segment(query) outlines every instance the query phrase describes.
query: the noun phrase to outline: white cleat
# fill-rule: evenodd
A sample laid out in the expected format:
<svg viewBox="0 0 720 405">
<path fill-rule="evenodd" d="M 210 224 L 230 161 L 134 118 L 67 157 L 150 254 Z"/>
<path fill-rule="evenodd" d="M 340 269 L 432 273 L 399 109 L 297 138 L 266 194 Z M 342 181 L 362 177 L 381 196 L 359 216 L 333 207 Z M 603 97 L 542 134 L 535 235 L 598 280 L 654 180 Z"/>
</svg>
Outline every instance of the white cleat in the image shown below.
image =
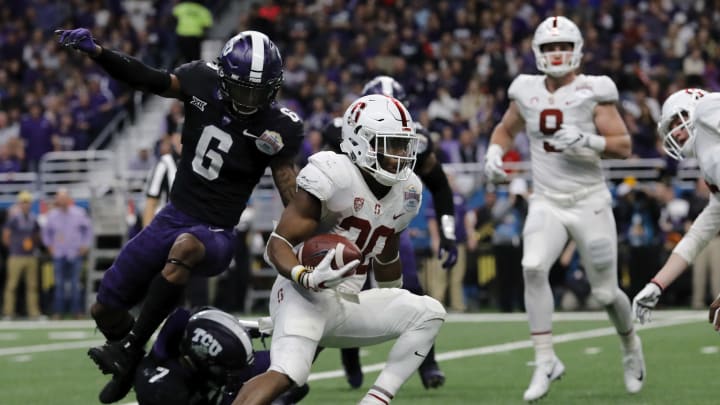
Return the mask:
<svg viewBox="0 0 720 405">
<path fill-rule="evenodd" d="M 627 350 L 623 347 L 622 351 L 623 355 L 622 360 L 624 372 L 624 380 L 627 391 L 632 394 L 637 393 L 642 389 L 644 381 L 646 377 L 646 371 L 641 341 L 638 335 L 636 338 L 636 349 Z"/>
<path fill-rule="evenodd" d="M 524 393 L 523 398 L 526 401 L 535 401 L 545 396 L 549 390 L 551 382 L 555 380 L 559 380 L 565 372 L 565 366 L 556 356 L 550 361 L 539 364 L 537 364 L 529 386 Z"/>
</svg>

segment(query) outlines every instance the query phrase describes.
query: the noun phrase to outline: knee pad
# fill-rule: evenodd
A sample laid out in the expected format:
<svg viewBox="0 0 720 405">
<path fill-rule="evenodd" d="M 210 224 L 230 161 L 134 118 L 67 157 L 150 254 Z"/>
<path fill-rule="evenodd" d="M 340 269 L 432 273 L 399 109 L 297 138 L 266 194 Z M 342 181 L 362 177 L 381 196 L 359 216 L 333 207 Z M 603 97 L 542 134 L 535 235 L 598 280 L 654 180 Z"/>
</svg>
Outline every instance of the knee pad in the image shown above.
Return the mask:
<svg viewBox="0 0 720 405">
<path fill-rule="evenodd" d="M 549 271 L 541 268 L 539 265 L 532 267 L 527 267 L 523 266 L 523 277 L 525 285 L 539 285 L 548 282 Z"/>
<path fill-rule="evenodd" d="M 617 288 L 608 288 L 600 287 L 598 288 L 592 288 L 592 293 L 591 293 L 593 297 L 600 305 L 605 306 L 611 305 L 615 300 L 616 295 L 617 291 Z"/>
<path fill-rule="evenodd" d="M 596 271 L 601 271 L 609 269 L 615 259 L 616 253 L 613 247 L 611 240 L 607 238 L 602 238 L 591 241 L 588 245 L 589 262 Z"/>
<path fill-rule="evenodd" d="M 423 304 L 422 316 L 420 317 L 422 323 L 432 320 L 437 319 L 444 321 L 446 317 L 447 313 L 445 309 L 441 303 L 435 299 L 429 296 L 425 295 L 420 297 Z"/>
</svg>

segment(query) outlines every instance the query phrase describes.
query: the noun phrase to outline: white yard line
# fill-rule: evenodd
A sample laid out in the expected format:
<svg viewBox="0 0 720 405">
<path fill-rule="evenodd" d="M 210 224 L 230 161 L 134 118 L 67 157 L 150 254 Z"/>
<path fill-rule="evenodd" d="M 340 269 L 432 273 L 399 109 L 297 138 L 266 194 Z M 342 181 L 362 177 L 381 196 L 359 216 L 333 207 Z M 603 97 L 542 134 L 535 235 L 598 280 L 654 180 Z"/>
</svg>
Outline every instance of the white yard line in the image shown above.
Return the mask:
<svg viewBox="0 0 720 405">
<path fill-rule="evenodd" d="M 522 349 L 531 348 L 533 343 L 529 340 L 525 340 L 468 349 L 445 352 L 436 354 L 436 360 L 443 361 L 505 352 Z M 660 328 L 705 320 L 707 315 L 705 311 L 663 311 L 658 313 L 657 320 L 648 325 L 638 326 L 639 330 Z M 554 343 L 561 343 L 612 335 L 617 334 L 613 327 L 606 327 L 552 336 Z M 447 322 L 454 322 L 482 322 L 497 321 L 495 317 L 504 318 L 517 318 L 512 314 L 449 314 Z M 312 381 L 346 377 L 343 370 L 334 370 L 332 371 L 312 373 L 307 380 Z M 361 367 L 363 372 L 367 373 L 382 370 L 386 363 L 378 363 Z M 574 319 L 575 316 L 586 315 L 596 313 L 573 313 L 570 319 L 563 320 L 596 320 L 594 316 L 578 319 Z M 120 405 L 138 405 L 137 401 Z M 607 317 L 603 311 L 603 317 L 596 318 L 604 321 Z M 520 314 L 523 318 L 518 320 L 526 321 L 525 314 Z M 572 313 L 563 313 L 558 315 L 569 315 Z M 503 319 L 499 321 L 510 321 L 507 319 Z M 471 317 L 478 320 L 471 321 Z"/>
</svg>

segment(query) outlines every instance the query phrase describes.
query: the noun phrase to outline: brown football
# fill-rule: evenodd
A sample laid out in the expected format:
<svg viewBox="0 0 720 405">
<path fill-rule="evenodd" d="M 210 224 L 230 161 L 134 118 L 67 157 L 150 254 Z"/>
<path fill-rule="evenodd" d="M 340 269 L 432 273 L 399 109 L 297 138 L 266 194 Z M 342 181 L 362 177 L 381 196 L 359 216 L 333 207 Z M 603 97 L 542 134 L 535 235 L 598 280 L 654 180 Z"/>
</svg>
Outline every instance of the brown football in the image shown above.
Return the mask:
<svg viewBox="0 0 720 405">
<path fill-rule="evenodd" d="M 298 257 L 302 265 L 312 268 L 318 265 L 322 260 L 330 249 L 336 248 L 339 242 L 342 245 L 336 249 L 335 256 L 330 266 L 336 270 L 356 259 L 363 262 L 363 255 L 359 248 L 351 241 L 341 235 L 333 234 L 319 234 L 305 241 L 298 253 Z M 355 272 L 351 272 L 348 276 Z"/>
</svg>

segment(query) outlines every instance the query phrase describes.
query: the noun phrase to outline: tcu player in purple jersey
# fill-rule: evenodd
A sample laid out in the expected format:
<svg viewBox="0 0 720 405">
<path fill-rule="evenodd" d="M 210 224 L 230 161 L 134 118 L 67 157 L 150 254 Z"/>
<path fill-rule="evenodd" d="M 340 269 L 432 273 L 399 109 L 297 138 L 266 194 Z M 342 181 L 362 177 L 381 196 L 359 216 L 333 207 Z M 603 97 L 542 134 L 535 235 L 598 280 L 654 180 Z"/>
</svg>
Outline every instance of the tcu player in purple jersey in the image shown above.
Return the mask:
<svg viewBox="0 0 720 405">
<path fill-rule="evenodd" d="M 269 350 L 254 351 L 251 339 L 266 337 L 259 330 L 257 321 L 242 321 L 228 313 L 211 307 L 205 307 L 191 313 L 183 308 L 178 308 L 167 318 L 150 351 L 141 361 L 134 378 L 134 387 L 139 405 L 162 405 L 173 404 L 196 405 L 230 405 L 243 383 L 266 370 L 270 363 Z M 292 397 L 287 393 L 280 397 L 279 403 L 290 404 L 298 402 L 309 391 L 305 384 Z"/>
<path fill-rule="evenodd" d="M 130 389 L 135 369 L 143 354 L 145 345 L 159 325 L 179 303 L 190 277 L 211 277 L 227 269 L 233 253 L 233 228 L 237 223 L 252 191 L 267 168 L 271 168 L 275 183 L 285 205 L 295 193 L 296 169 L 293 162 L 303 138 L 302 122 L 294 112 L 277 104 L 275 98 L 283 80 L 282 59 L 277 47 L 266 35 L 255 31 L 244 31 L 231 38 L 224 46 L 217 60 L 212 62 L 194 61 L 180 66 L 170 73 L 147 66 L 131 56 L 98 45 L 87 28 L 56 31 L 60 44 L 86 54 L 117 80 L 125 82 L 137 89 L 184 101 L 186 115 L 182 133 L 182 152 L 169 202 L 141 233 L 127 243 L 103 278 L 91 314 L 108 343 L 91 349 L 88 354 L 104 373 L 114 375 L 100 393 L 100 402 L 111 403 L 122 399 Z M 144 299 L 144 303 L 136 321 L 127 311 Z"/>
<path fill-rule="evenodd" d="M 453 193 L 440 163 L 433 151 L 433 145 L 428 133 L 419 123 L 415 122 L 415 128 L 418 139 L 418 147 L 417 160 L 414 170 L 432 195 L 437 218 L 439 218 L 440 230 L 440 244 L 438 254 L 440 259 L 444 259 L 442 267 L 451 271 L 457 260 L 457 251 L 455 229 Z M 400 236 L 400 250 L 403 272 L 403 288 L 419 295 L 425 294 L 417 275 L 417 266 L 413 246 L 408 232 L 403 232 Z M 407 106 L 408 102 L 407 94 L 401 84 L 391 77 L 382 75 L 374 78 L 365 84 L 361 95 L 381 94 L 396 98 Z M 438 388 L 445 383 L 445 374 L 440 370 L 435 358 L 434 345 L 419 369 L 421 381 L 425 388 Z M 362 385 L 363 379 L 358 348 L 341 349 L 343 363 L 348 383 L 355 389 Z M 340 152 L 341 132 L 342 122 L 341 118 L 337 118 L 324 129 L 323 138 L 326 145 L 336 152 Z"/>
</svg>

